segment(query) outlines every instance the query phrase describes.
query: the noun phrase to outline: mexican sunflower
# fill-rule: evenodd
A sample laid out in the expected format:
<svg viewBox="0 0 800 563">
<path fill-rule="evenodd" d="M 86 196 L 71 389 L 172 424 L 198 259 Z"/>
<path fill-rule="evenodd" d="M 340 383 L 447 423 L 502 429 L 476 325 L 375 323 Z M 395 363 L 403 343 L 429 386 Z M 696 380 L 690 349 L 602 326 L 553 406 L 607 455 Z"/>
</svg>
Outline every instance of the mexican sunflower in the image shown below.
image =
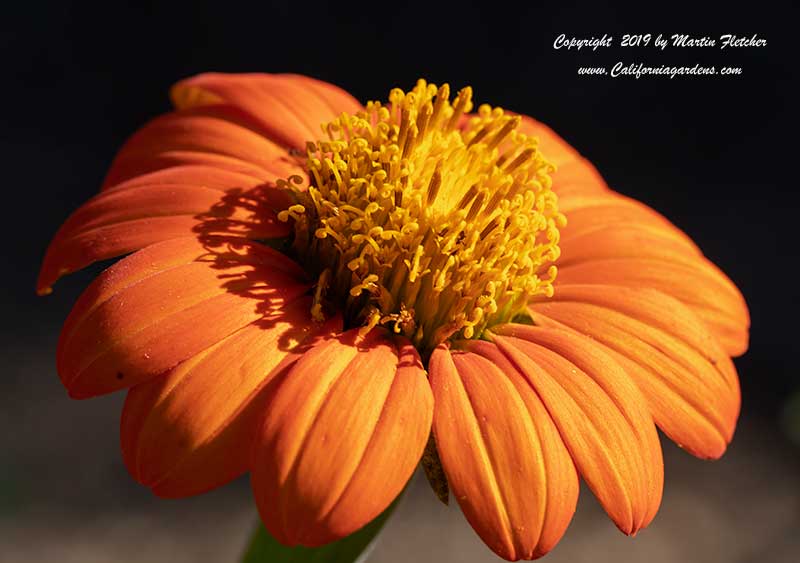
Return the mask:
<svg viewBox="0 0 800 563">
<path fill-rule="evenodd" d="M 695 457 L 719 458 L 731 440 L 740 407 L 739 383 L 732 359 L 748 346 L 748 309 L 738 289 L 687 236 L 651 208 L 610 190 L 594 167 L 549 128 L 531 118 L 481 104 L 474 112 L 470 87 L 455 93 L 420 80 L 411 91 L 392 90 L 386 103 L 361 104 L 336 86 L 303 76 L 202 74 L 179 82 L 170 91 L 175 110 L 148 123 L 128 140 L 113 162 L 99 193 L 68 218 L 48 248 L 37 287 L 46 294 L 58 277 L 98 261 L 127 255 L 100 274 L 77 301 L 61 333 L 57 354 L 58 373 L 72 398 L 85 398 L 127 389 L 121 424 L 122 452 L 131 475 L 162 497 L 181 497 L 205 492 L 248 472 L 263 524 L 282 544 L 318 546 L 353 533 L 383 511 L 404 487 L 421 458 L 439 494 L 451 493 L 474 529 L 492 550 L 508 560 L 539 558 L 559 542 L 573 514 L 582 477 L 620 531 L 633 535 L 652 521 L 662 496 L 663 466 L 657 427 Z"/>
</svg>

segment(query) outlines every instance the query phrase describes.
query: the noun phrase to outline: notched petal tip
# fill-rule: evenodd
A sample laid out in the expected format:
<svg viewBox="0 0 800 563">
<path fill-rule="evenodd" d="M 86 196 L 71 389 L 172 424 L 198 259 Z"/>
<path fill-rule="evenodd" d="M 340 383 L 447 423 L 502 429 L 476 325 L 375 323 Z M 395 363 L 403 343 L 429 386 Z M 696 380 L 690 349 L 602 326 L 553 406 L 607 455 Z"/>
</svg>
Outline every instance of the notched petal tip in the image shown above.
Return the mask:
<svg viewBox="0 0 800 563">
<path fill-rule="evenodd" d="M 656 289 L 679 300 L 691 309 L 712 331 L 729 354 L 735 357 L 745 352 L 748 345 L 750 319 L 747 305 L 739 289 L 719 268 L 706 258 L 688 236 L 661 215 L 644 204 L 608 190 L 605 194 L 576 194 L 559 200 L 559 205 L 568 218 L 568 224 L 561 234 L 560 246 L 562 251 L 557 285 L 594 284 Z"/>
<path fill-rule="evenodd" d="M 672 440 L 697 457 L 711 459 L 721 456 L 732 439 L 741 403 L 740 387 L 735 367 L 714 334 L 685 304 L 657 290 L 606 285 L 568 285 L 563 285 L 551 302 L 532 305 L 531 310 L 537 324 L 565 329 L 588 336 L 614 358 L 641 390 L 656 423 Z"/>
<path fill-rule="evenodd" d="M 615 361 L 588 338 L 565 331 L 526 325 L 508 325 L 494 326 L 492 339 L 502 353 L 524 376 L 540 397 L 552 417 L 582 476 L 622 533 L 631 534 L 647 526 L 655 515 L 660 504 L 663 485 L 663 464 L 660 445 L 653 421 L 639 390 Z"/>
<path fill-rule="evenodd" d="M 552 549 L 565 532 L 574 512 L 579 489 L 575 466 L 554 424 L 537 395 L 516 369 L 488 342 L 473 341 L 465 344 L 466 350 L 450 352 L 446 346 L 435 349 L 430 364 L 431 382 L 436 403 L 434 429 L 443 465 L 452 490 L 467 519 L 489 548 L 507 560 L 530 559 L 540 557 Z"/>
<path fill-rule="evenodd" d="M 420 458 L 430 431 L 433 403 L 431 392 L 417 353 L 407 340 L 391 336 L 382 329 L 374 329 L 363 337 L 354 329 L 319 343 L 306 353 L 275 388 L 253 448 L 251 481 L 255 498 L 263 521 L 274 536 L 287 545 L 318 546 L 348 535 L 366 524 L 383 511 L 404 487 Z"/>
<path fill-rule="evenodd" d="M 302 298 L 290 304 L 266 326 L 255 321 L 208 349 L 185 361 L 165 375 L 136 386 L 129 391 L 123 411 L 121 427 L 121 443 L 126 466 L 137 481 L 149 487 L 159 496 L 173 498 L 205 492 L 242 474 L 249 468 L 251 444 L 273 383 L 317 340 L 341 330 L 341 319 L 335 318 L 325 323 L 314 323 L 310 317 L 310 298 Z"/>
</svg>

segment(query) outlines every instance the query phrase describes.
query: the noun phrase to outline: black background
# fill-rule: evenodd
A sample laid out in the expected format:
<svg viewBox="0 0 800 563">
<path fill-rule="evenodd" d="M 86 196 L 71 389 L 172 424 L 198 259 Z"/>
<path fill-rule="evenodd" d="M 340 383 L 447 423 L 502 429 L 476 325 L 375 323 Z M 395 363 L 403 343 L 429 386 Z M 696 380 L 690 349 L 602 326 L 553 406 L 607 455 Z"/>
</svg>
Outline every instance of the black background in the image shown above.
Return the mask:
<svg viewBox="0 0 800 563">
<path fill-rule="evenodd" d="M 148 119 L 169 109 L 167 90 L 174 81 L 201 71 L 299 72 L 338 84 L 362 101 L 385 98 L 391 86 L 411 87 L 419 76 L 455 87 L 473 85 L 476 100 L 532 115 L 553 127 L 597 166 L 611 186 L 656 208 L 689 234 L 742 290 L 752 313 L 751 350 L 736 362 L 743 385 L 743 415 L 767 419 L 769 431 L 781 436 L 781 413 L 789 395 L 800 387 L 795 358 L 797 351 L 798 216 L 797 48 L 789 6 L 770 6 L 762 2 L 680 8 L 671 2 L 646 8 L 561 4 L 450 3 L 438 9 L 432 3 L 355 5 L 294 3 L 238 5 L 226 2 L 127 7 L 84 3 L 48 2 L 8 4 L 0 25 L 0 79 L 3 218 L 3 348 L 7 361 L 24 366 L 30 353 L 54 358 L 58 329 L 81 288 L 97 270 L 81 273 L 59 283 L 53 296 L 38 299 L 33 292 L 37 270 L 49 239 L 69 213 L 96 192 L 108 165 L 122 142 Z M 721 34 L 758 35 L 768 41 L 767 47 L 730 49 L 622 48 L 619 43 L 622 33 L 685 33 L 716 38 Z M 739 66 L 742 76 L 610 78 L 577 76 L 577 66 L 612 65 L 618 61 L 650 64 Z M 0 381 L 0 391 L 29 401 L 38 381 L 56 379 L 55 368 L 46 373 L 13 368 Z M 613 35 L 613 48 L 579 51 L 553 50 L 553 40 L 561 33 L 578 37 Z"/>
</svg>

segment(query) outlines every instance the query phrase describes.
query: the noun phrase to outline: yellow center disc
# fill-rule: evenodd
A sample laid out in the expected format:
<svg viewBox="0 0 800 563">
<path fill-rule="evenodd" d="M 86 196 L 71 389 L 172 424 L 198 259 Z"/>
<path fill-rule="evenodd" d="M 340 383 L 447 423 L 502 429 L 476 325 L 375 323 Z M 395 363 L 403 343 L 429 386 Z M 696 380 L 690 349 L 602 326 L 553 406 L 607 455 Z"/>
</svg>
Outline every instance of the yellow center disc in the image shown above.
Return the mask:
<svg viewBox="0 0 800 563">
<path fill-rule="evenodd" d="M 279 214 L 282 221 L 294 220 L 296 258 L 319 278 L 313 314 L 320 319 L 329 304 L 344 312 L 347 324 L 371 327 L 379 323 L 410 338 L 423 353 L 449 338 L 478 338 L 484 328 L 521 314 L 532 296 L 552 296 L 560 228 L 566 223 L 551 187 L 550 173 L 555 169 L 539 153 L 537 140 L 518 131 L 520 118 L 483 104 L 472 118 L 465 115 L 472 109 L 471 88 L 464 88 L 450 103 L 448 85 L 438 88 L 421 80 L 411 92 L 391 91 L 388 106 L 372 101 L 357 115 L 343 115 L 323 127 L 329 138 L 308 144 L 307 158 L 310 186 L 287 182 L 297 202 Z"/>
</svg>

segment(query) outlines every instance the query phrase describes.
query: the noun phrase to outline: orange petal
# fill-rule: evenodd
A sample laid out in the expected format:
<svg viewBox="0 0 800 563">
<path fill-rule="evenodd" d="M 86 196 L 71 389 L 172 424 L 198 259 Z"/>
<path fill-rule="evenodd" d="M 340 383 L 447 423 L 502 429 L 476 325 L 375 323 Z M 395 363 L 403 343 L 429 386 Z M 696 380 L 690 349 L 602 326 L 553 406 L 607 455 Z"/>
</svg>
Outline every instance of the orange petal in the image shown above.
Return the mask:
<svg viewBox="0 0 800 563">
<path fill-rule="evenodd" d="M 297 160 L 289 156 L 286 149 L 271 141 L 252 128 L 254 124 L 238 110 L 229 106 L 204 106 L 166 114 L 152 120 L 130 138 L 117 155 L 107 175 L 104 185 L 109 187 L 144 173 L 151 172 L 175 164 L 187 164 L 192 162 L 184 157 L 187 153 L 191 155 L 204 154 L 209 156 L 196 162 L 212 166 L 221 163 L 225 169 L 235 163 L 244 163 L 259 170 L 258 177 L 266 176 L 272 181 L 298 173 L 301 169 Z"/>
<path fill-rule="evenodd" d="M 740 406 L 740 394 L 738 380 L 734 366 L 714 336 L 689 308 L 665 294 L 654 290 L 603 285 L 560 285 L 552 299 L 532 306 L 531 310 L 537 324 L 558 324 L 588 335 L 605 347 L 635 382 L 647 399 L 655 421 L 670 438 L 696 456 L 706 458 L 717 458 L 723 454 L 733 435 Z"/>
<path fill-rule="evenodd" d="M 138 173 L 132 177 L 112 185 L 104 185 L 103 190 L 127 189 L 137 187 L 150 187 L 157 186 L 170 187 L 183 185 L 188 186 L 197 186 L 221 191 L 242 190 L 249 189 L 266 183 L 270 176 L 260 168 L 254 165 L 234 166 L 235 162 L 244 163 L 233 158 L 234 164 L 228 161 L 223 157 L 206 152 L 206 157 L 194 162 L 174 161 L 163 167 L 158 167 L 151 171 Z M 178 153 L 186 156 L 203 154 L 204 153 Z M 214 161 L 215 156 L 222 160 Z"/>
<path fill-rule="evenodd" d="M 518 371 L 499 353 L 494 345 L 486 342 L 470 342 L 468 348 L 486 356 L 470 352 L 450 352 L 444 345 L 435 350 L 430 360 L 430 377 L 435 401 L 434 430 L 438 451 L 451 488 L 467 519 L 483 540 L 494 552 L 508 560 L 530 559 L 544 555 L 559 541 L 574 514 L 578 493 L 578 481 L 575 467 L 550 417 L 540 399 Z"/>
<path fill-rule="evenodd" d="M 649 524 L 659 507 L 663 485 L 663 467 L 660 443 L 644 397 L 627 375 L 608 353 L 586 337 L 569 332 L 523 325 L 507 324 L 494 327 L 490 337 L 535 389 L 554 421 L 582 476 L 619 529 L 627 534 L 634 534 Z"/>
<path fill-rule="evenodd" d="M 698 259 L 693 265 L 649 258 L 610 258 L 577 263 L 558 269 L 558 285 L 591 284 L 602 284 L 655 289 L 672 296 L 693 309 L 696 315 L 706 323 L 731 355 L 740 355 L 747 349 L 749 322 L 749 312 L 742 296 L 723 274 L 704 259 Z"/>
<path fill-rule="evenodd" d="M 218 187 L 239 186 L 242 182 L 234 176 L 233 183 L 226 174 L 234 174 L 244 178 L 245 183 L 249 183 L 252 179 L 258 179 L 262 183 L 273 183 L 276 179 L 284 177 L 277 175 L 282 166 L 290 166 L 291 160 L 280 160 L 273 173 L 257 165 L 234 157 L 197 150 L 172 150 L 168 149 L 150 154 L 139 154 L 135 157 L 120 161 L 104 179 L 101 190 L 111 189 L 126 183 L 157 183 L 153 180 L 163 179 L 162 183 L 179 182 L 197 184 L 207 187 Z M 290 168 L 289 172 L 305 177 L 305 173 L 297 162 L 296 167 Z M 216 177 L 222 175 L 221 180 Z"/>
<path fill-rule="evenodd" d="M 741 355 L 748 347 L 749 315 L 745 301 L 737 288 L 716 266 L 706 259 L 685 234 L 648 207 L 625 197 L 610 193 L 605 196 L 570 197 L 559 206 L 567 216 L 568 226 L 561 232 L 559 270 L 557 284 L 608 284 L 657 289 L 678 299 L 690 307 L 708 325 L 731 355 Z"/>
<path fill-rule="evenodd" d="M 369 522 L 387 507 L 405 485 L 421 456 L 430 431 L 433 402 L 429 386 L 417 353 L 408 341 L 402 338 L 393 339 L 384 331 L 377 328 L 361 339 L 355 329 L 317 345 L 304 355 L 278 385 L 268 404 L 265 421 L 253 451 L 252 486 L 261 517 L 270 532 L 284 544 L 318 546 L 348 535 Z"/>
<path fill-rule="evenodd" d="M 249 467 L 252 439 L 263 414 L 270 383 L 278 374 L 287 369 L 317 337 L 340 330 L 342 321 L 336 319 L 324 324 L 312 322 L 310 316 L 310 298 L 302 298 L 245 327 L 182 363 L 165 375 L 135 386 L 129 391 L 122 416 L 121 441 L 125 462 L 134 478 L 160 496 L 175 497 L 197 494 L 214 488 L 243 474 Z"/>
<path fill-rule="evenodd" d="M 607 184 L 595 167 L 549 127 L 528 116 L 522 115 L 522 121 L 519 128 L 520 132 L 539 138 L 539 146 L 545 158 L 556 166 L 556 172 L 552 175 L 553 183 L 553 189 L 560 197 L 567 197 L 576 194 L 602 194 L 608 190 Z"/>
<path fill-rule="evenodd" d="M 304 151 L 306 143 L 320 138 L 323 133 L 321 125 L 330 122 L 344 112 L 353 114 L 361 110 L 362 106 L 348 93 L 333 85 L 305 76 L 286 74 L 238 74 L 204 73 L 179 82 L 172 88 L 171 95 L 175 107 L 179 109 L 224 103 L 232 105 L 248 115 L 265 135 L 280 145 Z"/>
<path fill-rule="evenodd" d="M 39 293 L 47 293 L 58 277 L 85 267 L 93 262 L 125 254 L 166 239 L 189 236 L 233 235 L 254 238 L 274 238 L 288 234 L 288 224 L 279 221 L 269 206 L 270 193 L 277 189 L 264 186 L 238 190 L 227 193 L 197 185 L 178 184 L 162 185 L 158 184 L 114 189 L 101 193 L 78 209 L 59 230 L 49 247 L 43 263 L 37 286 Z"/>
<path fill-rule="evenodd" d="M 194 238 L 169 240 L 152 245 L 119 262 L 100 275 L 81 296 L 67 320 L 59 341 L 57 356 L 58 372 L 72 397 L 82 398 L 109 392 L 134 385 L 163 372 L 212 345 L 242 327 L 283 306 L 307 290 L 309 285 L 301 281 L 302 271 L 295 263 L 272 249 L 250 242 L 219 242 L 217 247 L 204 246 Z"/>
<path fill-rule="evenodd" d="M 629 259 L 650 259 L 683 264 L 689 267 L 704 267 L 704 260 L 694 248 L 668 230 L 651 225 L 617 223 L 586 230 L 577 235 L 569 236 L 560 242 L 561 256 L 558 261 L 559 270 L 568 268 L 574 265 L 600 260 L 624 258 Z"/>
<path fill-rule="evenodd" d="M 620 222 L 596 223 L 579 230 L 580 223 L 573 221 L 564 228 L 559 244 L 562 253 L 557 265 L 561 269 L 577 263 L 610 258 L 650 258 L 693 265 L 702 260 L 702 256 L 697 248 L 675 229 L 664 227 L 650 223 L 630 223 Z"/>
<path fill-rule="evenodd" d="M 568 239 L 573 236 L 578 236 L 607 225 L 616 225 L 641 224 L 667 232 L 674 238 L 680 239 L 689 247 L 694 249 L 699 254 L 700 252 L 688 236 L 671 224 L 668 219 L 651 208 L 640 202 L 609 190 L 602 194 L 575 194 L 559 199 L 559 210 L 566 214 L 568 219 L 566 227 L 561 229 L 561 239 Z"/>
</svg>

